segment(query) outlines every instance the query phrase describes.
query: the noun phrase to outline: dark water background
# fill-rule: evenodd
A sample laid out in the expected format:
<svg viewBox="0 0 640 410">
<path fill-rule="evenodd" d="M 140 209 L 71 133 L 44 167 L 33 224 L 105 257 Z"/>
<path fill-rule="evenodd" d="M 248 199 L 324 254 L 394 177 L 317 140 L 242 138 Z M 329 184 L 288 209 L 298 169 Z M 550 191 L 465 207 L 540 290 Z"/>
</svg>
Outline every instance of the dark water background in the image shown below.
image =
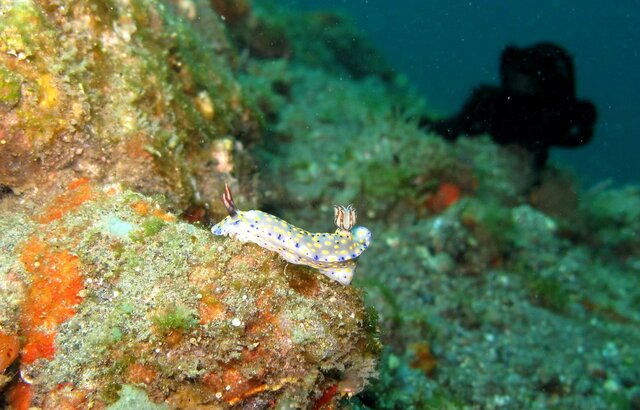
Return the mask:
<svg viewBox="0 0 640 410">
<path fill-rule="evenodd" d="M 452 114 L 460 108 L 474 86 L 483 83 L 498 84 L 498 57 L 506 45 L 528 46 L 540 41 L 551 41 L 565 47 L 574 58 L 577 81 L 577 98 L 592 100 L 598 108 L 598 119 L 595 137 L 588 146 L 573 150 L 552 149 L 553 161 L 571 166 L 587 187 L 607 179 L 619 184 L 639 182 L 640 176 L 640 13 L 640 0 L 588 0 L 572 1 L 566 0 L 503 2 L 497 1 L 417 0 L 281 0 L 284 4 L 303 9 L 337 9 L 348 12 L 399 72 L 404 73 L 428 102 L 429 107 L 444 114 Z"/>
</svg>

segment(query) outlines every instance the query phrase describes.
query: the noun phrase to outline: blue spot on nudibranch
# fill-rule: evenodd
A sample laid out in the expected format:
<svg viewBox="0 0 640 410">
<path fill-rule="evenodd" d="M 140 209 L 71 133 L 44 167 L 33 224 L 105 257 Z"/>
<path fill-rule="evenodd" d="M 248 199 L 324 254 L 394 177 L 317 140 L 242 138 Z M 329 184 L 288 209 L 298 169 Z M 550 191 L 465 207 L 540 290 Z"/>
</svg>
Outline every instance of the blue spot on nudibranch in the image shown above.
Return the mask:
<svg viewBox="0 0 640 410">
<path fill-rule="evenodd" d="M 319 258 L 318 255 L 314 255 L 314 258 L 316 261 L 320 259 Z"/>
</svg>

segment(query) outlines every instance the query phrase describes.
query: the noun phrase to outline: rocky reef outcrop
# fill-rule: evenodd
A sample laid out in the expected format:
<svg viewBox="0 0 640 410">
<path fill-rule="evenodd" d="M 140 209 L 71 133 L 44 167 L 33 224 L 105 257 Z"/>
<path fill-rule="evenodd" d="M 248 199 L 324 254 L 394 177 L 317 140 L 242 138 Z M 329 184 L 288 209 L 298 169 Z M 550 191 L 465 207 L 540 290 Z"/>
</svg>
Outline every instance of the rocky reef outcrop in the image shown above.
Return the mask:
<svg viewBox="0 0 640 410">
<path fill-rule="evenodd" d="M 241 55 L 229 39 L 219 2 L 189 1 L 1 1 L 0 9 L 0 405 L 12 408 L 266 408 L 274 406 L 312 409 L 360 392 L 374 373 L 378 349 L 376 314 L 366 308 L 360 290 L 333 282 L 309 268 L 287 264 L 274 253 L 229 239 L 213 238 L 206 226 L 225 212 L 218 199 L 225 182 L 233 184 L 241 206 L 254 206 L 260 194 L 256 184 L 255 162 L 246 148 L 262 138 L 261 118 L 237 78 Z"/>
<path fill-rule="evenodd" d="M 331 388 L 336 398 L 360 391 L 374 371 L 379 346 L 376 337 L 376 316 L 364 308 L 360 291 L 328 279 L 309 268 L 288 265 L 276 255 L 255 245 L 213 238 L 208 231 L 180 221 L 157 201 L 114 185 L 95 185 L 84 179 L 75 181 L 56 198 L 28 214 L 2 209 L 0 221 L 2 260 L 0 268 L 0 340 L 2 383 L 12 408 L 101 408 L 130 400 L 164 403 L 167 408 L 180 408 L 284 405 L 298 408 L 311 407 Z"/>
</svg>

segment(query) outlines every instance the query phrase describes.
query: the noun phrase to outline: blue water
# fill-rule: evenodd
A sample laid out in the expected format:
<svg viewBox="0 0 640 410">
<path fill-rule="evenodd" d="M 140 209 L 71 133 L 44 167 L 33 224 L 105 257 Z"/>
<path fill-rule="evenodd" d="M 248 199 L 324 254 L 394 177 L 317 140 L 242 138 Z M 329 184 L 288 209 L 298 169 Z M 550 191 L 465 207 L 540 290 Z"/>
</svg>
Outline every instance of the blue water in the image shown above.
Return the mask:
<svg viewBox="0 0 640 410">
<path fill-rule="evenodd" d="M 520 1 L 516 2 L 436 0 L 404 0 L 393 2 L 386 0 L 281 0 L 286 4 L 304 9 L 340 9 L 348 12 L 361 29 L 365 31 L 399 72 L 403 72 L 426 99 L 431 108 L 444 114 L 453 114 L 463 103 L 473 87 L 481 83 L 497 83 L 499 54 L 506 45 L 528 46 L 540 41 L 552 41 L 565 47 L 574 57 L 577 81 L 577 98 L 592 100 L 599 110 L 595 137 L 588 146 L 572 150 L 552 149 L 554 162 L 570 166 L 587 186 L 609 179 L 619 184 L 638 182 L 640 175 L 640 111 L 637 106 L 640 99 L 640 2 L 636 0 L 615 0 L 607 2 L 587 0 Z"/>
</svg>

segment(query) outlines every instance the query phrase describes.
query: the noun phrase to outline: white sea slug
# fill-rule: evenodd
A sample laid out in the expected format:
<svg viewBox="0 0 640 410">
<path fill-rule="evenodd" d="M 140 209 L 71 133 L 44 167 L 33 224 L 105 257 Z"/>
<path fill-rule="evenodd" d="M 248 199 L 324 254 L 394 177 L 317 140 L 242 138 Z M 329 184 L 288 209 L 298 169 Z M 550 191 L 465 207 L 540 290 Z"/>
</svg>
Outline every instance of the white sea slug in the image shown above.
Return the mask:
<svg viewBox="0 0 640 410">
<path fill-rule="evenodd" d="M 366 227 L 354 227 L 356 219 L 356 212 L 352 207 L 335 206 L 335 223 L 337 230 L 333 233 L 310 233 L 294 226 L 279 218 L 259 210 L 239 211 L 234 204 L 230 189 L 226 184 L 222 200 L 225 207 L 229 213 L 228 217 L 212 227 L 211 231 L 215 235 L 229 236 L 244 242 L 253 242 L 264 248 L 277 252 L 287 261 L 294 264 L 303 264 L 317 269 L 323 274 L 343 284 L 349 284 L 352 280 L 358 258 L 369 246 L 371 239 L 371 232 Z"/>
</svg>

